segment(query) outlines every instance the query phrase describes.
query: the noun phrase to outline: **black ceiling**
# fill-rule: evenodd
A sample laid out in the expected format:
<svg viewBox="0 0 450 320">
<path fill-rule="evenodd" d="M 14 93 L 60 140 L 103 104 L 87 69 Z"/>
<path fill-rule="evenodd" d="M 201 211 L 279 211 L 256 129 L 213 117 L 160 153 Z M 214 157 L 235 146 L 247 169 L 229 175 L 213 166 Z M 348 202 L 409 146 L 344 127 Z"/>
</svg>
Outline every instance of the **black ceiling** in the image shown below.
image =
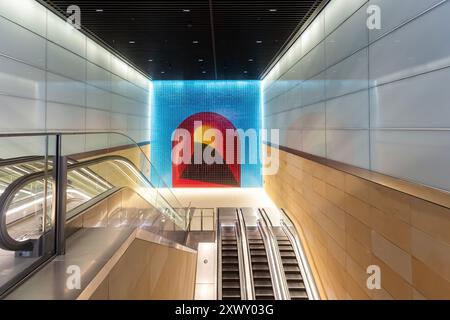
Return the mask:
<svg viewBox="0 0 450 320">
<path fill-rule="evenodd" d="M 67 7 L 74 4 L 81 7 L 82 26 L 96 35 L 121 53 L 154 79 L 224 79 L 228 80 L 249 79 L 259 79 L 263 71 L 296 28 L 308 18 L 323 0 L 285 0 L 281 1 L 239 0 L 146 1 L 78 0 L 44 0 L 59 10 L 65 12 Z"/>
</svg>

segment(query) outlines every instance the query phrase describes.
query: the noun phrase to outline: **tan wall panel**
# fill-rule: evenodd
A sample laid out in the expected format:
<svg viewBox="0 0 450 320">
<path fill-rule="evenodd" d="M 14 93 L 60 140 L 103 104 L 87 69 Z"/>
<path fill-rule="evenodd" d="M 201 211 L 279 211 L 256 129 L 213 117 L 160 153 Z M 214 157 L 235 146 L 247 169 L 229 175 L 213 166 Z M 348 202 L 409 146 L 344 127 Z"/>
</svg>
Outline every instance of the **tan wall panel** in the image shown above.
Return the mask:
<svg viewBox="0 0 450 320">
<path fill-rule="evenodd" d="M 194 296 L 196 262 L 197 258 L 195 253 L 188 252 L 142 240 L 136 238 L 116 264 L 106 278 L 93 294 L 90 299 L 133 300 L 154 300 L 158 299 L 163 300 L 191 300 Z"/>
<path fill-rule="evenodd" d="M 278 206 L 285 209 L 299 229 L 307 250 L 307 255 L 310 261 L 323 298 L 338 299 L 450 299 L 450 209 L 415 197 L 350 174 L 280 150 L 280 164 L 279 171 L 276 175 L 264 177 L 264 188 Z M 368 265 L 378 265 L 381 270 L 381 290 L 369 290 L 365 284 L 369 275 L 366 272 Z"/>
</svg>

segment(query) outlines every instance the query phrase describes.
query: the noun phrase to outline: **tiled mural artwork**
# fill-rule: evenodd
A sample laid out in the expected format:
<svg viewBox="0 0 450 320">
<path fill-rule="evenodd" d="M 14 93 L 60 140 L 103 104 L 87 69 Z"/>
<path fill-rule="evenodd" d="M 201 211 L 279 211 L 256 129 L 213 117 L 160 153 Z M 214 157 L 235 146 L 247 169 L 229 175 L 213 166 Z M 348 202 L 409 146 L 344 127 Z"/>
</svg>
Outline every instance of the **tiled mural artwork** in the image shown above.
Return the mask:
<svg viewBox="0 0 450 320">
<path fill-rule="evenodd" d="M 153 81 L 153 135 L 151 143 L 154 165 L 165 181 L 173 187 L 261 187 L 260 136 L 261 120 L 260 81 Z"/>
</svg>

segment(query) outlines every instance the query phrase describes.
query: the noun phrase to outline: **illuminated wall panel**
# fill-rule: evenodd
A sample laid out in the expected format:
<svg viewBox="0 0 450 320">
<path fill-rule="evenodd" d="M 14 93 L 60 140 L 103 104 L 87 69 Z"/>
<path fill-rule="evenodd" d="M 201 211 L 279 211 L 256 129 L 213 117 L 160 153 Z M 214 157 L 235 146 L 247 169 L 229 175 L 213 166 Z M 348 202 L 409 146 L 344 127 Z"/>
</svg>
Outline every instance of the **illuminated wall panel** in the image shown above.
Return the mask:
<svg viewBox="0 0 450 320">
<path fill-rule="evenodd" d="M 256 163 L 250 164 L 250 155 L 256 156 L 260 152 L 259 137 L 259 130 L 261 126 L 260 106 L 260 81 L 154 81 L 152 120 L 152 160 L 157 172 L 161 174 L 164 180 L 175 187 L 261 187 L 261 177 L 259 155 Z M 177 144 L 172 142 L 172 135 L 177 128 L 187 130 L 191 135 L 190 145 L 192 146 L 189 156 L 192 160 L 190 165 L 174 165 L 171 160 L 172 148 Z M 239 160 L 228 165 L 226 150 L 233 139 L 226 139 L 226 129 L 240 129 L 246 131 L 250 129 L 257 134 L 255 149 L 249 147 L 249 138 L 245 139 L 245 144 L 241 138 L 233 145 L 241 151 Z M 213 154 L 224 159 L 224 165 L 207 164 L 203 161 L 195 166 L 194 149 L 198 146 L 203 153 L 210 145 Z M 211 144 L 211 139 L 204 136 L 208 129 L 216 129 L 224 134 L 224 148 L 217 148 Z M 196 122 L 201 122 L 203 128 L 194 127 Z M 157 177 L 153 176 L 153 182 L 157 181 Z"/>
</svg>

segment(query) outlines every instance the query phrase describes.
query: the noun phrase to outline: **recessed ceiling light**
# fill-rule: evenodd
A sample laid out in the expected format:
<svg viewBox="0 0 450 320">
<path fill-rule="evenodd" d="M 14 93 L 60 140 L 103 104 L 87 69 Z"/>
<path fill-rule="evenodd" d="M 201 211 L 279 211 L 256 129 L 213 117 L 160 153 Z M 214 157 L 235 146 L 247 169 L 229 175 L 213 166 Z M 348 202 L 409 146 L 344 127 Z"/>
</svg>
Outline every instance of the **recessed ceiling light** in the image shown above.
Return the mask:
<svg viewBox="0 0 450 320">
<path fill-rule="evenodd" d="M 206 74 L 206 71 L 202 71 L 202 74 Z"/>
<path fill-rule="evenodd" d="M 193 40 L 192 42 L 193 44 L 197 44 L 200 42 L 197 40 Z"/>
<path fill-rule="evenodd" d="M 256 43 L 258 44 L 262 44 L 263 41 L 261 40 L 257 40 Z"/>
<path fill-rule="evenodd" d="M 268 10 L 271 12 L 277 12 L 277 9 L 273 8 Z"/>
<path fill-rule="evenodd" d="M 199 61 L 197 62 L 203 62 L 205 60 L 201 58 L 197 60 Z"/>
<path fill-rule="evenodd" d="M 131 40 L 130 42 L 129 40 L 129 44 L 135 44 L 135 41 Z"/>
<path fill-rule="evenodd" d="M 153 59 L 148 59 L 148 62 L 153 62 Z"/>
<path fill-rule="evenodd" d="M 161 71 L 161 74 L 165 74 L 165 71 Z"/>
<path fill-rule="evenodd" d="M 187 13 L 190 12 L 190 9 L 183 9 L 182 11 Z"/>
<path fill-rule="evenodd" d="M 242 72 L 245 74 L 247 74 L 249 72 L 246 70 Z"/>
<path fill-rule="evenodd" d="M 247 60 L 250 62 L 251 62 L 255 61 L 251 58 Z"/>
<path fill-rule="evenodd" d="M 103 9 L 96 9 L 96 12 L 103 12 Z"/>
</svg>

